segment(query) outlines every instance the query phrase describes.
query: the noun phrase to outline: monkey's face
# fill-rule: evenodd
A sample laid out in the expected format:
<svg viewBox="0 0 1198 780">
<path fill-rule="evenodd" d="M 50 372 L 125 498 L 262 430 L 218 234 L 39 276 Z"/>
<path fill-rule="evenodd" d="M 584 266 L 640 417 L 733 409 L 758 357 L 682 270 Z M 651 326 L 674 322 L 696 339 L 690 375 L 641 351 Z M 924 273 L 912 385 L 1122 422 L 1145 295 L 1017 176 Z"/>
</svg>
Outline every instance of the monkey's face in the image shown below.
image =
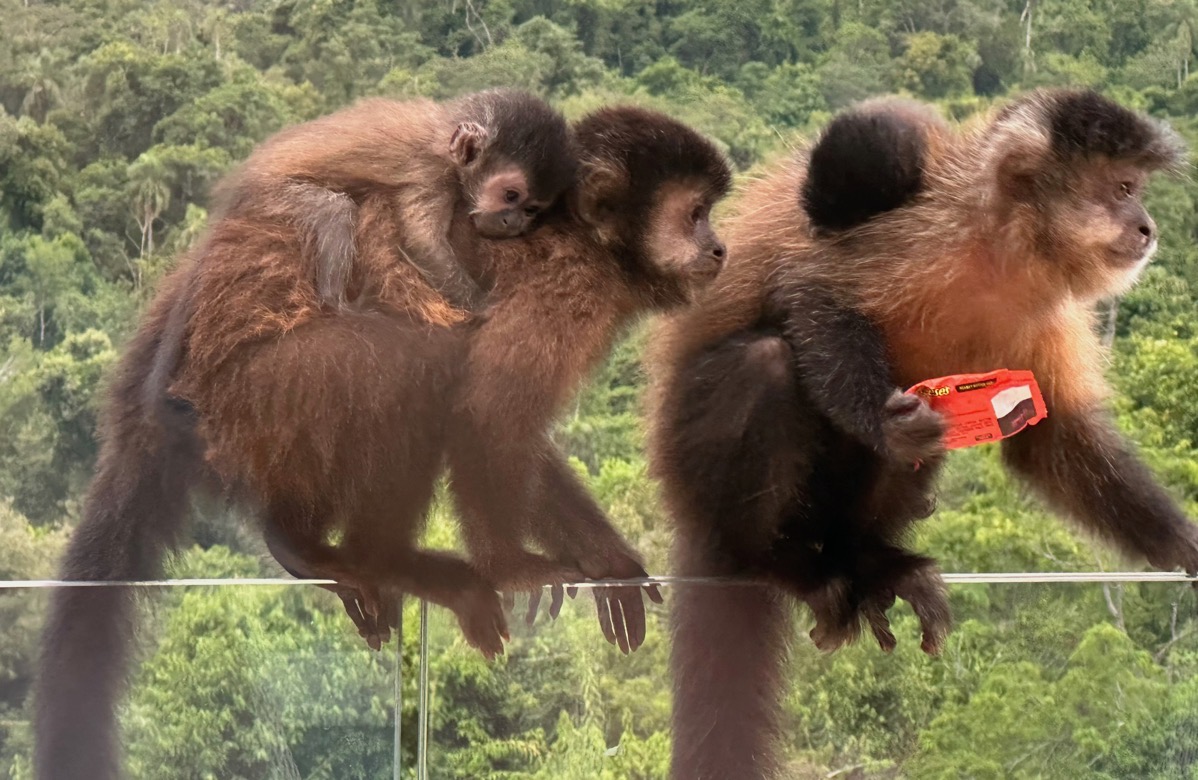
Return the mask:
<svg viewBox="0 0 1198 780">
<path fill-rule="evenodd" d="M 1053 230 L 1062 249 L 1060 260 L 1067 263 L 1071 284 L 1076 294 L 1103 296 L 1124 291 L 1132 284 L 1150 260 L 1157 246 L 1157 226 L 1141 202 L 1148 174 L 1131 164 L 1106 162 L 1082 169 L 1068 185 L 1068 196 L 1061 199 L 1058 207 L 1049 212 Z"/>
<path fill-rule="evenodd" d="M 705 285 L 715 278 L 725 262 L 726 250 L 710 224 L 710 212 L 715 199 L 706 183 L 698 181 L 665 183 L 655 195 L 646 225 L 645 246 L 647 257 L 664 274 L 686 279 L 692 287 Z"/>
<path fill-rule="evenodd" d="M 509 238 L 521 235 L 530 229 L 537 215 L 551 204 L 558 192 L 549 197 L 538 197 L 524 170 L 519 165 L 509 164 L 490 170 L 479 171 L 473 182 L 467 181 L 466 192 L 470 202 L 470 212 L 472 223 L 480 235 L 486 238 Z"/>
</svg>

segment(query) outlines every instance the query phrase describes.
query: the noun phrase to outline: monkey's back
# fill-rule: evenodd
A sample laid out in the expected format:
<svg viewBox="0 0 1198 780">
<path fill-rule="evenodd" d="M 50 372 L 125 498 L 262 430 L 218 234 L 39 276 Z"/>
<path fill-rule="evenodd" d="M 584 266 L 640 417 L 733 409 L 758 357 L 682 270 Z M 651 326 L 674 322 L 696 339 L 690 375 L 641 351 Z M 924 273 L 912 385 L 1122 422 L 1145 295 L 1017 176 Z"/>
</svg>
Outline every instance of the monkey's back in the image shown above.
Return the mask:
<svg viewBox="0 0 1198 780">
<path fill-rule="evenodd" d="M 190 293 L 197 304 L 187 327 L 181 363 L 171 391 L 195 407 L 210 463 L 227 482 L 244 481 L 253 493 L 286 492 L 307 500 L 336 496 L 347 485 L 291 481 L 305 474 L 377 474 L 408 456 L 404 452 L 362 450 L 360 443 L 381 426 L 412 426 L 411 417 L 427 416 L 428 392 L 441 386 L 457 362 L 445 358 L 457 337 L 437 324 L 450 309 L 407 263 L 393 262 L 394 244 L 381 259 L 371 251 L 355 271 L 358 307 L 336 310 L 322 305 L 304 265 L 298 261 L 299 239 L 295 230 L 285 223 L 227 217 L 217 222 L 195 254 Z M 365 211 L 361 241 L 392 242 L 394 230 L 384 209 Z M 421 437 L 409 436 L 396 441 L 417 442 Z"/>
<path fill-rule="evenodd" d="M 342 191 L 355 191 L 375 187 L 419 186 L 428 179 L 441 177 L 450 166 L 447 156 L 453 124 L 447 108 L 429 100 L 400 101 L 382 98 L 366 98 L 336 112 L 281 130 L 258 146 L 223 188 L 232 198 L 238 189 L 267 186 L 283 177 L 300 179 Z"/>
</svg>

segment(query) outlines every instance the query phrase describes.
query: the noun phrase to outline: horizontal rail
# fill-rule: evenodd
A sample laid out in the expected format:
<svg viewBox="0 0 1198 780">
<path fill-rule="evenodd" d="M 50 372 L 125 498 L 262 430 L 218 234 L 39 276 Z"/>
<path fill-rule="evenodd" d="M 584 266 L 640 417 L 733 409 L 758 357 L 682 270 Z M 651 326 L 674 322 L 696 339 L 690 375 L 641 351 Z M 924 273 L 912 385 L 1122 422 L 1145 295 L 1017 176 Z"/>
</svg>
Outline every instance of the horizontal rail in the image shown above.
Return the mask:
<svg viewBox="0 0 1198 780">
<path fill-rule="evenodd" d="M 943 580 L 950 584 L 1044 584 L 1067 583 L 1193 582 L 1198 583 L 1198 579 L 1182 573 L 1164 572 L 979 572 L 975 573 L 944 573 Z M 280 578 L 195 578 L 140 581 L 92 581 L 24 580 L 0 581 L 0 590 L 61 588 L 66 587 L 126 587 L 149 588 L 184 587 L 332 585 L 335 581 L 322 579 Z M 757 583 L 743 579 L 727 577 L 710 577 L 652 576 L 643 578 L 566 583 L 567 587 L 583 589 L 611 586 L 736 585 L 752 585 Z"/>
</svg>

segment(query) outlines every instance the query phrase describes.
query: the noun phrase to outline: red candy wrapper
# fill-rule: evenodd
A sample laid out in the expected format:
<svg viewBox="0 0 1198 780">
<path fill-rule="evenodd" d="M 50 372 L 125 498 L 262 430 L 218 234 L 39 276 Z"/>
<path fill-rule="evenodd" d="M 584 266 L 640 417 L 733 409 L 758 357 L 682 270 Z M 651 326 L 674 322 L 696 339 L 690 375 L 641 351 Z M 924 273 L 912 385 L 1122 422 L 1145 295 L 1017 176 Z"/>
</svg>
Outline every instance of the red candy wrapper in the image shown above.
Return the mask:
<svg viewBox="0 0 1198 780">
<path fill-rule="evenodd" d="M 1047 417 L 1047 409 L 1038 385 L 1030 371 L 1000 369 L 988 373 L 955 375 L 926 380 L 911 387 L 906 392 L 922 396 L 932 408 L 942 414 L 947 426 L 945 445 L 949 450 L 978 445 L 1007 438 Z"/>
</svg>

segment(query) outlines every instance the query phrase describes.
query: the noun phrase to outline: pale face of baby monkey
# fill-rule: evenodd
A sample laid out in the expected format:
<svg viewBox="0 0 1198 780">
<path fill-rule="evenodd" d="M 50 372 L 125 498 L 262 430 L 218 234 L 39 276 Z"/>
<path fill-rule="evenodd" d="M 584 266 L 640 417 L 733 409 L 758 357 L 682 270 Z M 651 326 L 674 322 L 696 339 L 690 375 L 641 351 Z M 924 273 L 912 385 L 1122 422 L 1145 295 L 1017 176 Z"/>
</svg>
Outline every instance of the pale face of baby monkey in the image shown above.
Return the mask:
<svg viewBox="0 0 1198 780">
<path fill-rule="evenodd" d="M 457 166 L 471 221 L 478 234 L 485 238 L 510 238 L 527 233 L 538 215 L 556 201 L 573 180 L 576 163 L 572 140 L 568 127 L 559 115 L 540 104 L 533 105 L 530 98 L 521 100 L 504 91 L 507 100 L 487 100 L 488 92 L 461 100 L 463 121 L 457 125 L 450 139 L 450 153 Z"/>
</svg>

